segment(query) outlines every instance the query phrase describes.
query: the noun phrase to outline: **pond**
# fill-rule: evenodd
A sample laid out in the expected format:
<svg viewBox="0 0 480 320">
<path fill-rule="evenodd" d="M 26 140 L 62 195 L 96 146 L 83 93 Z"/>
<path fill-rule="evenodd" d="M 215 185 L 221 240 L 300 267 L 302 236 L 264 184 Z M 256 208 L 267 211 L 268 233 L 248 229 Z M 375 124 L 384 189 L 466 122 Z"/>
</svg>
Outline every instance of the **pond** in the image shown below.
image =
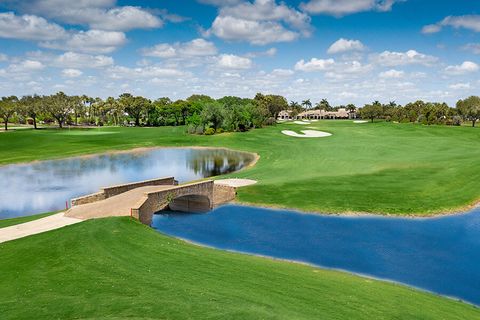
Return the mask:
<svg viewBox="0 0 480 320">
<path fill-rule="evenodd" d="M 349 217 L 306 214 L 293 211 L 275 210 L 244 206 L 226 205 L 206 214 L 167 213 L 154 216 L 152 227 L 163 233 L 204 245 L 216 248 L 303 262 L 323 267 L 343 270 L 377 278 L 398 282 L 447 296 L 455 297 L 480 306 L 480 208 L 476 209 L 467 214 L 424 219 L 380 217 Z"/>
<path fill-rule="evenodd" d="M 112 153 L 90 156 L 12 165 L 0 166 L 0 219 L 8 218 L 64 209 L 66 201 L 79 196 L 99 191 L 101 187 L 162 177 L 173 176 L 180 182 L 186 182 L 198 179 L 236 171 L 251 163 L 255 159 L 252 154 L 223 149 L 185 148 L 161 148 L 140 151 Z"/>
</svg>

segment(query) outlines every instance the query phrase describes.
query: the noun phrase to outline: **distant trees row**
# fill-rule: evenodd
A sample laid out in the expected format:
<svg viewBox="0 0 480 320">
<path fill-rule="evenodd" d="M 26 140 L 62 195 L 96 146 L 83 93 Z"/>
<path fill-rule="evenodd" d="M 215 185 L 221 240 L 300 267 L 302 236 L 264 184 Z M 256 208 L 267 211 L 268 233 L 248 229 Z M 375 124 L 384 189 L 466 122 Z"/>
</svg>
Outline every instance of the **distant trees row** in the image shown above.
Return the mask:
<svg viewBox="0 0 480 320">
<path fill-rule="evenodd" d="M 288 107 L 287 100 L 281 96 L 257 94 L 253 99 L 245 99 L 237 97 L 227 96 L 217 100 L 205 95 L 193 95 L 185 100 L 179 100 L 173 101 L 165 97 L 152 101 L 146 98 L 125 93 L 116 98 L 110 97 L 105 100 L 86 96 L 69 96 L 62 92 L 46 96 L 3 97 L 0 101 L 0 118 L 4 120 L 5 131 L 9 122 L 22 123 L 30 123 L 36 129 L 39 122 L 48 124 L 56 122 L 61 129 L 65 124 L 72 125 L 122 125 L 149 126 L 186 125 L 189 132 L 210 134 L 223 131 L 245 131 L 251 128 L 274 124 L 278 113 Z"/>
<path fill-rule="evenodd" d="M 393 102 L 387 104 L 383 104 L 377 101 L 366 105 L 359 110 L 359 115 L 365 119 L 369 119 L 373 122 L 376 119 L 384 119 L 388 121 L 403 122 L 415 122 L 428 125 L 435 124 L 460 125 L 463 121 L 471 121 L 473 128 L 480 117 L 480 97 L 476 96 L 472 96 L 466 99 L 457 101 L 456 108 L 451 108 L 445 103 L 434 103 L 421 101 L 421 100 L 401 106 Z"/>
<path fill-rule="evenodd" d="M 0 98 L 0 116 L 7 131 L 9 122 L 31 124 L 36 129 L 39 122 L 48 124 L 56 122 L 61 129 L 65 125 L 92 125 L 167 126 L 186 125 L 188 132 L 211 134 L 224 131 L 244 131 L 254 128 L 274 124 L 280 111 L 290 109 L 293 117 L 304 110 L 319 109 L 330 111 L 344 108 L 352 112 L 358 109 L 353 104 L 333 107 L 325 98 L 314 105 L 309 99 L 298 102 L 292 101 L 288 103 L 286 99 L 279 95 L 265 95 L 258 93 L 253 99 L 228 96 L 216 100 L 206 95 L 193 95 L 186 99 L 173 101 L 166 97 L 152 101 L 146 98 L 125 93 L 116 98 L 110 97 L 104 99 L 85 96 L 69 96 L 61 91 L 53 95 L 45 96 L 34 95 L 19 98 L 14 96 Z M 442 124 L 459 125 L 465 121 L 471 121 L 473 127 L 480 118 L 480 97 L 474 96 L 459 101 L 454 109 L 443 103 L 434 103 L 418 101 L 401 106 L 393 102 L 383 104 L 376 101 L 357 110 L 360 117 L 371 120 L 380 119 L 398 122 L 416 122 L 426 124 Z"/>
</svg>

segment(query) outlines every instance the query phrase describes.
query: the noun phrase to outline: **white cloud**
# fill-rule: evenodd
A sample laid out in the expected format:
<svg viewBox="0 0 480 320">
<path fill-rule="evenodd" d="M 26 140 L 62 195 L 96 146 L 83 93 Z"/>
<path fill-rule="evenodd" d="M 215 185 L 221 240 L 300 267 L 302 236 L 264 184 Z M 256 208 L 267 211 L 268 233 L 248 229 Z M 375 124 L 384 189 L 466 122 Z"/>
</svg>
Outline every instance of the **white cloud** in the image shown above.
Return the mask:
<svg viewBox="0 0 480 320">
<path fill-rule="evenodd" d="M 41 70 L 45 68 L 45 65 L 38 61 L 34 60 L 25 60 L 21 62 L 9 65 L 7 69 L 8 72 L 18 73 L 27 72 L 32 72 Z"/>
<path fill-rule="evenodd" d="M 163 26 L 163 21 L 158 17 L 140 7 L 134 6 L 125 6 L 115 7 L 116 0 L 101 0 L 97 1 L 91 0 L 77 0 L 73 1 L 57 0 L 32 0 L 27 2 L 15 1 L 15 7 L 18 7 L 22 12 L 32 13 L 55 19 L 70 24 L 74 24 L 87 25 L 94 29 L 117 31 L 128 31 L 134 29 L 157 28 Z"/>
<path fill-rule="evenodd" d="M 210 29 L 205 32 L 207 36 L 212 34 L 218 37 L 226 40 L 245 41 L 258 45 L 262 45 L 277 42 L 286 42 L 294 40 L 301 36 L 309 36 L 311 32 L 310 20 L 309 16 L 288 6 L 284 3 L 276 4 L 275 0 L 255 0 L 253 3 L 249 2 L 243 2 L 230 6 L 221 7 L 219 14 L 215 19 Z"/>
<path fill-rule="evenodd" d="M 62 69 L 62 74 L 64 77 L 71 78 L 75 78 L 80 76 L 84 73 L 80 70 L 76 69 L 64 69 L 63 71 Z"/>
<path fill-rule="evenodd" d="M 445 73 L 451 75 L 464 75 L 470 73 L 476 72 L 480 69 L 479 65 L 473 62 L 469 61 L 465 61 L 460 65 L 452 65 L 445 68 Z"/>
<path fill-rule="evenodd" d="M 443 27 L 449 26 L 458 29 L 462 28 L 474 31 L 475 32 L 480 32 L 480 15 L 466 15 L 462 16 L 448 16 L 438 23 L 425 26 L 421 31 L 426 34 L 432 33 L 436 33 L 441 31 Z"/>
<path fill-rule="evenodd" d="M 0 62 L 3 62 L 8 61 L 8 56 L 6 54 L 0 53 Z"/>
<path fill-rule="evenodd" d="M 52 49 L 76 51 L 90 53 L 109 53 L 114 51 L 119 47 L 123 45 L 127 42 L 126 35 L 122 32 L 108 31 L 98 30 L 88 30 L 70 34 L 65 40 L 42 42 L 39 44 L 43 47 Z"/>
<path fill-rule="evenodd" d="M 164 58 L 205 56 L 209 56 L 216 55 L 218 51 L 214 43 L 199 38 L 191 41 L 182 43 L 178 42 L 173 44 L 169 44 L 163 43 L 150 48 L 146 48 L 141 51 L 144 56 Z"/>
<path fill-rule="evenodd" d="M 130 68 L 122 66 L 113 66 L 107 70 L 108 72 L 108 76 L 114 79 L 126 79 L 130 80 L 141 79 L 166 78 L 179 78 L 188 76 L 191 74 L 172 68 L 166 68 L 155 66 L 151 66 L 135 68 Z"/>
<path fill-rule="evenodd" d="M 322 59 L 312 58 L 310 61 L 306 62 L 303 59 L 299 61 L 295 64 L 295 70 L 308 72 L 317 71 L 323 71 L 327 70 L 331 68 L 335 65 L 335 60 L 333 59 Z"/>
<path fill-rule="evenodd" d="M 217 6 L 225 6 L 237 4 L 241 2 L 243 0 L 196 0 L 201 3 L 206 4 Z"/>
<path fill-rule="evenodd" d="M 59 25 L 49 22 L 43 18 L 33 15 L 26 15 L 18 16 L 11 12 L 0 13 L 0 37 L 13 39 L 34 40 L 55 40 L 60 39 L 66 36 L 66 31 Z"/>
<path fill-rule="evenodd" d="M 331 54 L 335 54 L 340 53 L 351 51 L 361 51 L 365 49 L 365 46 L 358 40 L 350 40 L 342 38 L 341 38 L 335 42 L 331 45 L 327 51 L 327 53 Z"/>
<path fill-rule="evenodd" d="M 386 71 L 380 73 L 379 76 L 380 78 L 387 79 L 396 79 L 401 78 L 405 76 L 405 73 L 406 72 L 393 69 Z"/>
<path fill-rule="evenodd" d="M 72 52 L 67 52 L 53 59 L 52 65 L 55 66 L 69 69 L 82 68 L 102 68 L 112 66 L 114 62 L 113 58 L 103 55 L 91 55 Z"/>
<path fill-rule="evenodd" d="M 437 57 L 432 56 L 420 53 L 414 50 L 410 50 L 406 52 L 397 52 L 385 51 L 379 54 L 372 56 L 372 61 L 377 64 L 384 66 L 391 67 L 405 65 L 419 64 L 420 65 L 429 66 L 438 61 Z"/>
<path fill-rule="evenodd" d="M 469 83 L 457 83 L 449 86 L 450 89 L 455 90 L 466 90 L 471 88 L 471 84 Z"/>
<path fill-rule="evenodd" d="M 470 43 L 466 45 L 461 49 L 463 49 L 469 51 L 470 51 L 475 54 L 480 54 L 480 43 Z"/>
<path fill-rule="evenodd" d="M 248 69 L 252 67 L 252 60 L 248 58 L 242 57 L 236 55 L 230 54 L 223 54 L 218 57 L 217 66 L 223 69 Z"/>
<path fill-rule="evenodd" d="M 311 0 L 306 3 L 301 3 L 300 7 L 305 11 L 312 14 L 323 14 L 336 16 L 338 17 L 355 13 L 369 11 L 378 11 L 382 12 L 391 10 L 393 5 L 397 2 L 400 2 L 404 0 L 354 0 L 356 1 L 348 0 Z"/>
</svg>

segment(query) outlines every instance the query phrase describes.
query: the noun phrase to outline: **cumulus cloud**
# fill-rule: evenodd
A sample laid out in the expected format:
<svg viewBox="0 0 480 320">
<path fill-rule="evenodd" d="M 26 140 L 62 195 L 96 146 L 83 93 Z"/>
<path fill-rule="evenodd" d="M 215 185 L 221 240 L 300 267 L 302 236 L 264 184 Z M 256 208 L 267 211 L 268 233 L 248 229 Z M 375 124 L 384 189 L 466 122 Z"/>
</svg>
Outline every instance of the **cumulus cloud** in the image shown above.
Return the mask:
<svg viewBox="0 0 480 320">
<path fill-rule="evenodd" d="M 438 61 L 438 58 L 433 56 L 420 53 L 414 50 L 410 50 L 406 52 L 397 52 L 385 51 L 381 53 L 372 56 L 372 61 L 377 64 L 384 66 L 391 67 L 397 66 L 418 64 L 419 65 L 429 66 Z"/>
<path fill-rule="evenodd" d="M 216 55 L 218 51 L 214 43 L 200 38 L 187 42 L 179 42 L 172 44 L 162 43 L 149 48 L 145 48 L 141 50 L 142 54 L 145 56 L 163 58 L 179 58 L 186 57 L 205 56 L 209 56 Z"/>
<path fill-rule="evenodd" d="M 141 79 L 166 78 L 177 78 L 189 76 L 190 74 L 177 69 L 171 68 L 167 68 L 156 66 L 150 66 L 144 67 L 132 68 L 121 66 L 113 66 L 108 69 L 108 73 L 110 78 L 119 80 L 120 79 L 126 79 L 130 80 Z"/>
<path fill-rule="evenodd" d="M 78 0 L 74 1 L 54 0 L 34 0 L 30 1 L 10 1 L 14 6 L 23 12 L 39 15 L 58 20 L 70 24 L 87 25 L 94 29 L 121 31 L 126 31 L 134 29 L 157 28 L 163 26 L 163 21 L 152 13 L 136 6 L 122 6 L 116 7 L 116 0 L 101 0 L 97 1 L 91 0 Z"/>
<path fill-rule="evenodd" d="M 448 27 L 446 26 L 452 27 L 456 29 L 460 29 L 461 28 L 471 30 L 475 32 L 480 32 L 480 15 L 466 15 L 462 16 L 449 16 L 445 18 L 441 21 L 435 24 L 428 25 L 422 28 L 422 32 L 426 34 L 436 33 L 441 31 L 443 27 Z"/>
<path fill-rule="evenodd" d="M 449 85 L 449 88 L 453 90 L 466 90 L 471 88 L 471 84 L 469 83 L 455 83 L 457 84 L 453 84 Z"/>
<path fill-rule="evenodd" d="M 18 63 L 15 63 L 8 66 L 7 71 L 10 72 L 16 73 L 31 72 L 42 70 L 46 67 L 45 66 L 44 64 L 38 61 L 34 60 L 25 60 Z"/>
<path fill-rule="evenodd" d="M 125 34 L 123 32 L 96 30 L 89 30 L 87 31 L 81 31 L 69 34 L 67 38 L 56 41 L 51 41 L 41 42 L 40 46 L 51 49 L 66 50 L 90 53 L 109 53 L 114 51 L 119 47 L 124 45 L 127 41 Z"/>
<path fill-rule="evenodd" d="M 20 16 L 16 15 L 12 12 L 7 12 L 5 13 L 0 13 L 0 37 L 13 39 L 34 40 L 53 40 L 60 39 L 66 36 L 66 31 L 59 25 L 49 22 L 43 18 L 33 15 L 22 15 Z"/>
<path fill-rule="evenodd" d="M 469 61 L 466 61 L 459 65 L 452 65 L 445 68 L 445 73 L 449 75 L 463 75 L 476 72 L 480 69 L 479 65 L 473 62 Z"/>
<path fill-rule="evenodd" d="M 335 42 L 331 45 L 327 51 L 327 53 L 332 54 L 342 53 L 350 51 L 361 51 L 365 49 L 365 46 L 358 40 L 350 40 L 342 38 L 341 38 Z"/>
<path fill-rule="evenodd" d="M 335 60 L 333 59 L 322 59 L 312 58 L 311 60 L 307 62 L 303 59 L 299 61 L 295 64 L 295 70 L 308 72 L 317 71 L 323 71 L 327 70 L 331 68 L 335 65 Z"/>
<path fill-rule="evenodd" d="M 250 69 L 252 66 L 252 60 L 248 58 L 242 57 L 236 55 L 230 54 L 223 54 L 218 57 L 217 66 L 223 69 Z"/>
<path fill-rule="evenodd" d="M 67 52 L 63 54 L 54 58 L 51 65 L 58 67 L 70 69 L 93 68 L 102 68 L 114 65 L 114 58 L 103 55 L 95 55 L 84 54 L 72 52 Z"/>
<path fill-rule="evenodd" d="M 210 29 L 205 32 L 207 36 L 212 34 L 218 37 L 226 40 L 245 41 L 258 45 L 262 45 L 275 42 L 286 42 L 294 40 L 302 36 L 309 36 L 311 32 L 310 17 L 306 14 L 289 7 L 285 3 L 276 4 L 275 0 L 255 0 L 253 3 L 249 2 L 242 2 L 234 5 L 221 7 L 218 15 L 215 19 Z"/>
<path fill-rule="evenodd" d="M 311 14 L 320 14 L 331 15 L 339 17 L 360 12 L 371 11 L 378 11 L 383 12 L 391 10 L 393 5 L 397 2 L 401 2 L 404 0 L 357 0 L 353 1 L 349 0 L 311 0 L 305 3 L 301 3 L 300 6 L 303 10 Z"/>
<path fill-rule="evenodd" d="M 470 51 L 475 54 L 480 54 L 480 43 L 470 43 L 461 48 L 464 50 Z"/>
<path fill-rule="evenodd" d="M 64 77 L 71 78 L 75 78 L 79 77 L 84 73 L 80 70 L 76 69 L 64 69 L 63 71 L 62 69 L 62 74 Z"/>
<path fill-rule="evenodd" d="M 393 69 L 390 69 L 390 70 L 382 72 L 379 75 L 380 78 L 387 79 L 396 79 L 401 78 L 405 76 L 405 73 L 406 72 Z"/>
</svg>

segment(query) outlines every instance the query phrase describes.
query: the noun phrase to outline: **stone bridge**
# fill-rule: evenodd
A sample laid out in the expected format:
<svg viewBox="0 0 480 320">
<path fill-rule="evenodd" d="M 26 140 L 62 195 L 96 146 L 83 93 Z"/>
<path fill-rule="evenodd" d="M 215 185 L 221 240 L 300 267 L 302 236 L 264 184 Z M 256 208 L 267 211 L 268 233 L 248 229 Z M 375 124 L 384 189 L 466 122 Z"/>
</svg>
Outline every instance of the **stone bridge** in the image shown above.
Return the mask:
<svg viewBox="0 0 480 320">
<path fill-rule="evenodd" d="M 205 212 L 210 210 L 215 206 L 235 199 L 236 189 L 233 187 L 216 184 L 211 180 L 179 185 L 173 177 L 151 180 L 104 188 L 100 192 L 71 200 L 72 206 L 64 215 L 68 217 L 83 219 L 97 218 L 113 216 L 131 216 L 150 226 L 154 213 L 169 208 L 174 211 L 191 212 Z"/>
<path fill-rule="evenodd" d="M 207 181 L 182 185 L 151 192 L 145 193 L 143 197 L 137 202 L 135 206 L 131 208 L 131 216 L 145 224 L 150 225 L 152 221 L 153 214 L 167 208 L 175 211 L 188 212 L 206 212 L 212 209 L 214 204 L 214 180 Z"/>
</svg>

